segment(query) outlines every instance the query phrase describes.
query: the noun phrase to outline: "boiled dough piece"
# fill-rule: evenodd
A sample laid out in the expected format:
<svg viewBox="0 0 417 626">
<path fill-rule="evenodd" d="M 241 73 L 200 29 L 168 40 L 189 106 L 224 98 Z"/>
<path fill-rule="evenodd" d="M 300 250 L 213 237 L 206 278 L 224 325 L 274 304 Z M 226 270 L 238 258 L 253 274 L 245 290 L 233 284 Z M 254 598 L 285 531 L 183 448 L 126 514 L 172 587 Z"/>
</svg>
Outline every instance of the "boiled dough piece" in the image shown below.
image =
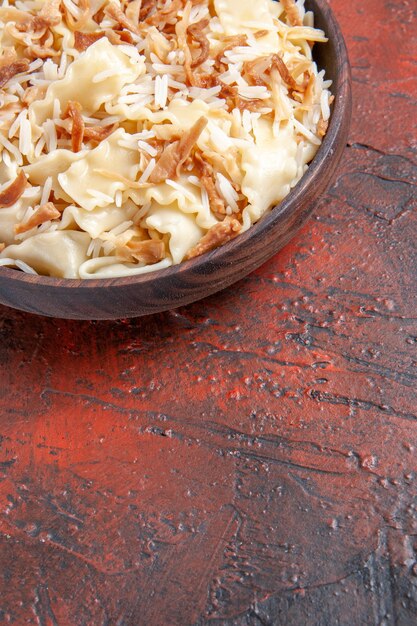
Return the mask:
<svg viewBox="0 0 417 626">
<path fill-rule="evenodd" d="M 166 183 L 162 183 L 148 188 L 130 191 L 129 194 L 132 199 L 139 207 L 149 203 L 163 207 L 175 204 L 183 213 L 189 214 L 193 214 L 197 225 L 203 229 L 208 230 L 218 222 L 211 212 L 209 206 L 203 206 L 201 189 L 189 182 L 186 177 L 182 177 L 179 181 L 179 188 L 174 188 Z"/>
<path fill-rule="evenodd" d="M 76 231 L 55 231 L 48 233 L 44 233 L 32 236 L 19 244 L 6 247 L 0 255 L 0 258 L 10 258 L 23 261 L 36 270 L 39 274 L 62 278 L 79 278 L 79 266 L 87 259 L 87 249 L 91 240 L 89 234 Z"/>
<path fill-rule="evenodd" d="M 160 207 L 156 206 L 151 208 L 149 215 L 146 219 L 146 225 L 162 234 L 170 234 L 169 247 L 174 264 L 179 263 L 183 260 L 186 254 L 204 235 L 204 231 L 198 227 L 193 216 L 184 214 L 174 205 L 167 207 Z"/>
<path fill-rule="evenodd" d="M 172 265 L 171 259 L 165 259 L 153 265 L 136 265 L 117 262 L 116 256 L 110 257 L 99 257 L 88 260 L 81 265 L 79 271 L 80 277 L 84 279 L 109 278 L 113 278 L 133 276 L 154 272 L 159 270 L 166 269 Z"/>
<path fill-rule="evenodd" d="M 58 181 L 58 175 L 67 170 L 74 162 L 83 158 L 88 152 L 84 150 L 77 153 L 64 149 L 58 149 L 48 154 L 40 157 L 36 162 L 22 168 L 28 177 L 29 182 L 34 185 L 44 185 L 48 177 L 52 177 L 52 190 L 56 198 L 71 202 L 71 197 L 65 193 Z"/>
<path fill-rule="evenodd" d="M 138 56 L 137 60 L 133 60 L 109 42 L 107 38 L 102 38 L 93 44 L 70 65 L 63 79 L 54 82 L 48 87 L 45 98 L 42 100 L 33 102 L 29 107 L 29 119 L 34 126 L 39 126 L 52 116 L 55 98 L 59 101 L 63 111 L 69 101 L 76 100 L 81 104 L 84 114 L 90 115 L 96 112 L 102 104 L 106 103 L 119 93 L 125 84 L 132 83 L 142 74 L 146 71 L 144 57 Z M 99 80 L 101 72 L 111 71 L 111 75 Z"/>
<path fill-rule="evenodd" d="M 276 137 L 273 133 L 272 124 L 267 120 L 260 119 L 254 130 L 256 138 L 256 145 L 245 150 L 242 157 L 242 167 L 245 172 L 242 188 L 242 192 L 246 195 L 249 201 L 249 205 L 244 211 L 250 218 L 251 223 L 257 220 L 271 207 L 282 200 L 289 192 L 293 181 L 297 173 L 296 155 L 297 151 L 297 145 L 291 123 L 287 123 L 280 129 Z"/>
<path fill-rule="evenodd" d="M 274 15 L 269 11 L 270 2 L 267 0 L 215 0 L 214 5 L 222 26 L 227 36 L 234 36 L 242 33 L 249 34 L 253 34 L 258 31 L 263 30 L 271 31 L 264 37 L 257 40 L 258 45 L 262 45 L 263 51 L 277 52 L 279 44 L 278 37 L 274 24 Z"/>
<path fill-rule="evenodd" d="M 127 184 L 117 179 L 117 175 L 122 176 L 129 180 L 134 181 L 139 169 L 139 151 L 121 146 L 119 142 L 129 138 L 129 134 L 121 128 L 117 130 L 97 147 L 75 162 L 64 172 L 58 175 L 58 182 L 66 194 L 70 197 L 73 202 L 88 211 L 114 203 L 114 197 L 117 190 L 123 190 L 127 189 Z M 114 181 L 109 175 L 102 174 L 103 170 L 115 175 Z"/>
<path fill-rule="evenodd" d="M 90 211 L 71 205 L 65 208 L 59 227 L 60 230 L 78 227 L 89 234 L 92 239 L 98 238 L 101 234 L 114 228 L 124 222 L 131 219 L 138 211 L 138 207 L 132 203 L 125 203 L 124 207 L 118 207 L 113 204 L 105 207 L 95 209 Z"/>
<path fill-rule="evenodd" d="M 1 242 L 7 245 L 12 244 L 15 240 L 15 225 L 19 223 L 23 218 L 28 208 L 35 206 L 39 203 L 41 196 L 41 192 L 35 189 L 35 193 L 31 193 L 30 197 L 22 196 L 16 203 L 9 207 L 0 209 L 0 222 Z"/>
</svg>

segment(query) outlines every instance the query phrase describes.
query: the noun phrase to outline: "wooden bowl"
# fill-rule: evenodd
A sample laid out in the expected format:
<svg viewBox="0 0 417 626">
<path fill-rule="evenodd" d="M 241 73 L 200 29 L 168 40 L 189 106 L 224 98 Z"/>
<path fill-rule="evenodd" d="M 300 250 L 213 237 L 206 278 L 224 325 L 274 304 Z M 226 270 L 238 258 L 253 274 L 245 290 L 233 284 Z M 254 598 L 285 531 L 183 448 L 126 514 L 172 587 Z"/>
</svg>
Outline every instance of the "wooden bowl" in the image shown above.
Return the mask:
<svg viewBox="0 0 417 626">
<path fill-rule="evenodd" d="M 114 319 L 139 316 L 176 308 L 198 300 L 225 288 L 256 269 L 284 246 L 294 235 L 312 211 L 318 198 L 329 186 L 345 148 L 351 116 L 351 85 L 349 61 L 343 37 L 333 14 L 325 0 L 307 0 L 306 6 L 315 12 L 316 26 L 323 29 L 329 38 L 328 44 L 316 44 L 313 52 L 319 68 L 326 70 L 326 77 L 333 80 L 332 92 L 336 97 L 327 134 L 318 152 L 305 175 L 282 203 L 276 207 L 245 233 L 215 251 L 159 272 L 123 278 L 88 280 L 72 280 L 30 275 L 5 267 L 0 267 L 0 302 L 17 309 L 48 316 L 72 319 Z"/>
</svg>

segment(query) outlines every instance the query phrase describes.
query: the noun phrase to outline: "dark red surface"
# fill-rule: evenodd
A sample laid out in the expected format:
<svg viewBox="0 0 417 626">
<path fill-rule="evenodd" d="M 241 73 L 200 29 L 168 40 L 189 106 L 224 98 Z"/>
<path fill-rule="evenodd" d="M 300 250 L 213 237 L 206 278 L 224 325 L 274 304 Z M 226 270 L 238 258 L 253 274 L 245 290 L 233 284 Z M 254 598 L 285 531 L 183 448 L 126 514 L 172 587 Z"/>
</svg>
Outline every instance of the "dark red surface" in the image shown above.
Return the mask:
<svg viewBox="0 0 417 626">
<path fill-rule="evenodd" d="M 262 268 L 224 293 L 178 311 L 130 321 L 90 323 L 52 320 L 1 308 L 0 513 L 0 623 L 71 626 L 236 625 L 414 625 L 417 621 L 417 425 L 416 220 L 417 142 L 415 130 L 416 76 L 415 4 L 408 1 L 331 2 L 346 34 L 353 67 L 355 106 L 350 142 L 338 179 L 295 241 Z"/>
</svg>

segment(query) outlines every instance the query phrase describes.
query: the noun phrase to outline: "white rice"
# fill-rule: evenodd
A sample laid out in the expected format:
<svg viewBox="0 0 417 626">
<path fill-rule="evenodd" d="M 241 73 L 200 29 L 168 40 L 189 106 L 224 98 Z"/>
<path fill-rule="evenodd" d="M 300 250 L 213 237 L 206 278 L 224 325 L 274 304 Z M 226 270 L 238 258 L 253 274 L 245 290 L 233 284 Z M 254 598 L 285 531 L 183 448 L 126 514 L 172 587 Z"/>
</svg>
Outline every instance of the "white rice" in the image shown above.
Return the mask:
<svg viewBox="0 0 417 626">
<path fill-rule="evenodd" d="M 97 241 L 96 239 L 92 239 L 87 249 L 86 254 L 89 258 L 92 255 L 94 248 L 96 240 Z"/>
<path fill-rule="evenodd" d="M 51 81 L 47 80 L 43 78 L 37 78 L 36 76 L 32 76 L 34 77 L 31 77 L 30 82 L 32 86 L 47 87 L 51 84 Z"/>
<path fill-rule="evenodd" d="M 113 197 L 98 190 L 89 188 L 85 190 L 89 195 L 95 199 L 105 203 L 110 204 L 114 202 L 114 198 Z"/>
<path fill-rule="evenodd" d="M 45 181 L 41 196 L 40 203 L 41 206 L 45 204 L 49 201 L 50 194 L 52 189 L 53 180 L 51 176 L 49 176 Z"/>
<path fill-rule="evenodd" d="M 209 11 L 207 6 L 201 5 L 196 5 L 191 8 L 189 19 L 189 23 L 192 24 L 197 23 L 208 16 L 209 15 Z"/>
<path fill-rule="evenodd" d="M 119 104 L 134 105 L 143 107 L 152 103 L 154 99 L 151 94 L 142 94 L 144 95 L 136 94 L 127 94 L 129 95 L 122 96 L 119 100 Z"/>
<path fill-rule="evenodd" d="M 23 118 L 27 118 L 27 113 L 28 113 L 27 109 L 23 109 L 16 117 L 14 121 L 11 125 L 9 129 L 8 135 L 9 139 L 12 139 L 16 134 L 19 131 L 21 122 Z"/>
<path fill-rule="evenodd" d="M 115 203 L 116 207 L 121 208 L 123 204 L 123 194 L 121 190 L 117 190 L 115 194 Z"/>
<path fill-rule="evenodd" d="M 3 184 L 0 184 L 0 193 L 1 193 L 10 186 L 10 180 L 6 180 Z"/>
<path fill-rule="evenodd" d="M 77 20 L 81 17 L 82 13 L 80 8 L 71 0 L 63 0 L 63 3 L 68 10 L 75 19 Z"/>
<path fill-rule="evenodd" d="M 34 275 L 38 275 L 38 273 L 30 266 L 21 260 L 16 260 L 15 264 L 17 268 L 28 274 Z"/>
<path fill-rule="evenodd" d="M 221 89 L 221 85 L 208 89 L 201 88 L 195 87 L 191 87 L 189 90 L 189 95 L 194 99 L 198 99 L 207 102 L 211 100 L 220 93 Z"/>
<path fill-rule="evenodd" d="M 49 119 L 44 122 L 42 128 L 43 126 L 45 140 L 48 153 L 49 152 L 54 152 L 57 148 L 57 139 L 56 128 L 53 120 Z"/>
<path fill-rule="evenodd" d="M 116 246 L 114 242 L 112 241 L 106 241 L 102 247 L 104 256 L 108 256 L 109 255 L 115 250 Z"/>
<path fill-rule="evenodd" d="M 87 256 L 93 258 L 97 258 L 101 255 L 100 254 L 103 244 L 102 240 L 98 238 L 94 239 L 92 239 L 86 253 Z"/>
<path fill-rule="evenodd" d="M 37 197 L 41 191 L 41 187 L 37 186 L 29 186 L 23 191 L 22 196 L 22 198 L 27 198 L 32 199 Z"/>
<path fill-rule="evenodd" d="M 152 130 L 148 130 L 150 131 L 145 130 L 140 132 L 135 135 L 136 139 L 145 141 L 149 139 L 155 138 L 155 132 Z"/>
<path fill-rule="evenodd" d="M 34 275 L 38 275 L 38 274 L 33 268 L 23 261 L 21 260 L 17 260 L 9 258 L 2 258 L 4 259 L 0 259 L 0 266 L 12 266 L 16 267 L 24 272 L 28 274 Z"/>
<path fill-rule="evenodd" d="M 165 64 L 158 62 L 153 62 L 152 67 L 153 71 L 158 75 L 175 74 L 179 73 L 182 74 L 184 73 L 184 69 L 183 65 L 177 64 L 176 65 L 172 64 Z"/>
<path fill-rule="evenodd" d="M 44 66 L 44 61 L 41 59 L 36 59 L 30 63 L 29 66 L 29 73 L 31 73 Z"/>
<path fill-rule="evenodd" d="M 225 58 L 226 62 L 236 63 L 255 60 L 259 55 L 259 51 L 254 47 L 248 47 L 238 46 L 230 50 L 226 50 L 225 54 Z"/>
<path fill-rule="evenodd" d="M 122 234 L 127 230 L 133 225 L 133 221 L 132 220 L 128 220 L 123 222 L 109 231 L 111 235 L 116 237 Z"/>
<path fill-rule="evenodd" d="M 129 149 L 135 151 L 137 151 L 138 147 L 138 142 L 131 138 L 127 138 L 129 139 L 119 139 L 118 141 L 118 145 L 123 148 Z"/>
<path fill-rule="evenodd" d="M 151 207 L 151 203 L 146 203 L 148 204 L 143 205 L 135 214 L 132 219 L 134 224 L 137 224 L 149 211 Z"/>
<path fill-rule="evenodd" d="M 139 183 L 146 183 L 151 175 L 156 165 L 156 161 L 153 157 L 147 166 L 144 171 L 139 180 Z"/>
<path fill-rule="evenodd" d="M 50 220 L 48 220 L 37 227 L 37 233 L 42 233 L 49 232 L 51 225 L 52 224 Z"/>
<path fill-rule="evenodd" d="M 238 91 L 239 95 L 247 99 L 266 99 L 270 98 L 271 94 L 266 87 L 262 86 L 239 86 Z"/>
<path fill-rule="evenodd" d="M 237 67 L 233 66 L 233 64 L 229 64 L 229 68 L 227 71 L 220 75 L 219 79 L 223 83 L 227 85 L 231 85 L 235 83 L 236 84 L 247 85 L 246 81 L 244 81 Z"/>
<path fill-rule="evenodd" d="M 32 140 L 32 128 L 30 123 L 27 117 L 23 117 L 20 124 L 19 145 L 19 149 L 22 155 L 28 155 L 31 151 L 33 147 Z"/>
<path fill-rule="evenodd" d="M 233 146 L 233 142 L 229 136 L 217 125 L 210 121 L 208 126 L 212 142 L 215 147 L 220 153 L 225 152 Z"/>
<path fill-rule="evenodd" d="M 314 125 L 318 124 L 319 121 L 322 113 L 322 111 L 320 106 L 314 106 L 310 112 L 304 115 L 304 117 L 303 124 L 306 126 L 311 124 Z"/>
<path fill-rule="evenodd" d="M 58 98 L 55 98 L 54 101 L 52 117 L 56 125 L 56 121 L 60 121 L 59 119 L 61 116 L 61 104 Z"/>
<path fill-rule="evenodd" d="M 329 92 L 325 90 L 323 90 L 321 94 L 320 102 L 321 104 L 321 111 L 322 117 L 324 121 L 328 121 L 330 117 L 331 113 L 329 103 Z"/>
<path fill-rule="evenodd" d="M 31 206 L 29 206 L 26 210 L 21 220 L 22 225 L 23 224 L 26 224 L 35 212 L 35 208 Z"/>
<path fill-rule="evenodd" d="M 5 266 L 11 266 L 15 267 L 16 266 L 16 262 L 15 259 L 4 257 L 5 258 L 0 258 L 0 267 Z"/>
<path fill-rule="evenodd" d="M 136 46 L 126 44 L 118 45 L 118 49 L 129 57 L 136 62 L 138 62 L 140 58 L 140 54 Z"/>
<path fill-rule="evenodd" d="M 226 109 L 226 100 L 222 99 L 214 98 L 208 102 L 208 105 L 211 110 L 218 109 Z"/>
<path fill-rule="evenodd" d="M 226 202 L 231 208 L 233 211 L 238 209 L 237 201 L 239 198 L 239 196 L 227 178 L 222 174 L 219 171 L 216 176 L 216 186 L 218 191 L 223 197 Z"/>
<path fill-rule="evenodd" d="M 161 76 L 156 76 L 155 81 L 155 106 L 162 109 L 166 107 L 168 96 L 168 75 Z"/>
<path fill-rule="evenodd" d="M 192 194 L 182 185 L 173 180 L 167 179 L 165 182 L 167 185 L 180 192 L 183 196 L 185 198 L 193 202 L 195 201 L 195 196 Z"/>
<path fill-rule="evenodd" d="M 10 79 L 9 84 L 10 88 L 13 89 L 19 85 L 20 84 L 26 83 L 29 79 L 28 75 L 26 74 L 22 74 L 20 75 L 16 75 L 12 78 Z"/>
<path fill-rule="evenodd" d="M 56 81 L 58 78 L 58 67 L 51 59 L 47 59 L 44 63 L 43 66 L 43 70 L 44 78 L 49 81 Z"/>
<path fill-rule="evenodd" d="M 298 132 L 308 139 L 309 141 L 315 145 L 320 145 L 321 143 L 320 139 L 319 139 L 309 130 L 303 125 L 295 119 L 293 119 L 292 122 L 295 129 Z"/>
<path fill-rule="evenodd" d="M 65 74 L 67 68 L 68 62 L 68 54 L 64 51 L 61 56 L 60 62 L 58 70 L 58 78 L 63 78 Z"/>
<path fill-rule="evenodd" d="M 143 150 L 144 151 L 152 157 L 154 157 L 158 154 L 158 150 L 155 149 L 155 148 L 144 141 L 139 139 L 138 144 L 139 149 Z"/>
<path fill-rule="evenodd" d="M 43 136 L 42 135 L 35 146 L 34 155 L 37 159 L 41 154 L 46 144 L 46 140 L 44 135 Z"/>
<path fill-rule="evenodd" d="M 93 77 L 92 82 L 94 83 L 98 83 L 106 81 L 109 78 L 120 75 L 120 69 L 116 68 L 112 69 L 110 69 L 100 72 Z"/>
<path fill-rule="evenodd" d="M 201 192 L 201 196 L 202 204 L 204 212 L 206 215 L 210 215 L 210 205 L 208 193 L 204 187 L 202 187 Z"/>
<path fill-rule="evenodd" d="M 220 35 L 224 34 L 224 30 L 219 18 L 216 16 L 210 20 L 210 30 L 214 33 L 216 33 Z"/>
<path fill-rule="evenodd" d="M 187 87 L 185 84 L 175 80 L 172 77 L 168 76 L 168 86 L 173 89 L 176 89 L 184 93 L 188 94 L 189 92 Z"/>
<path fill-rule="evenodd" d="M 1 157 L 2 162 L 4 163 L 7 168 L 11 167 L 12 163 L 9 153 L 5 150 L 3 150 L 0 155 Z M 10 184 L 10 181 L 7 182 Z"/>
<path fill-rule="evenodd" d="M 15 145 L 14 145 L 9 141 L 0 133 L 0 144 L 2 144 L 5 149 L 9 152 L 11 156 L 13 156 L 15 160 L 18 165 L 22 165 L 23 163 L 22 155 Z"/>
<path fill-rule="evenodd" d="M 242 117 L 242 125 L 244 129 L 247 133 L 249 133 L 253 130 L 252 117 L 250 111 L 249 111 L 245 109 L 243 112 Z"/>
<path fill-rule="evenodd" d="M 100 119 L 96 120 L 95 123 L 99 126 L 110 126 L 116 123 L 118 123 L 122 121 L 122 120 L 121 116 L 117 115 L 112 115 L 114 116 L 109 116 L 104 118 L 100 120 Z"/>
</svg>

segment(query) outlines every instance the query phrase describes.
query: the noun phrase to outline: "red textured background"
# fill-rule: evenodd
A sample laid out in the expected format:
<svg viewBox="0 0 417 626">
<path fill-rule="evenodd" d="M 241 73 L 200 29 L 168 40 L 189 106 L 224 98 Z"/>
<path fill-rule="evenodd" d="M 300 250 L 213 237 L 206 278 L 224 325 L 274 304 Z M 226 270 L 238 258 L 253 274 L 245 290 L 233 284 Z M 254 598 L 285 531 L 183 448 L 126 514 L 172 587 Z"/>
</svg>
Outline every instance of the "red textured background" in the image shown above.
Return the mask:
<svg viewBox="0 0 417 626">
<path fill-rule="evenodd" d="M 311 626 L 390 625 L 409 626 L 417 623 L 417 455 L 416 190 L 417 174 L 416 99 L 417 82 L 416 3 L 397 0 L 332 0 L 352 57 L 355 104 L 350 140 L 337 180 L 297 238 L 261 269 L 223 293 L 178 311 L 130 321 L 89 323 L 46 319 L 0 307 L 0 624 L 52 626 L 260 625 Z"/>
</svg>

